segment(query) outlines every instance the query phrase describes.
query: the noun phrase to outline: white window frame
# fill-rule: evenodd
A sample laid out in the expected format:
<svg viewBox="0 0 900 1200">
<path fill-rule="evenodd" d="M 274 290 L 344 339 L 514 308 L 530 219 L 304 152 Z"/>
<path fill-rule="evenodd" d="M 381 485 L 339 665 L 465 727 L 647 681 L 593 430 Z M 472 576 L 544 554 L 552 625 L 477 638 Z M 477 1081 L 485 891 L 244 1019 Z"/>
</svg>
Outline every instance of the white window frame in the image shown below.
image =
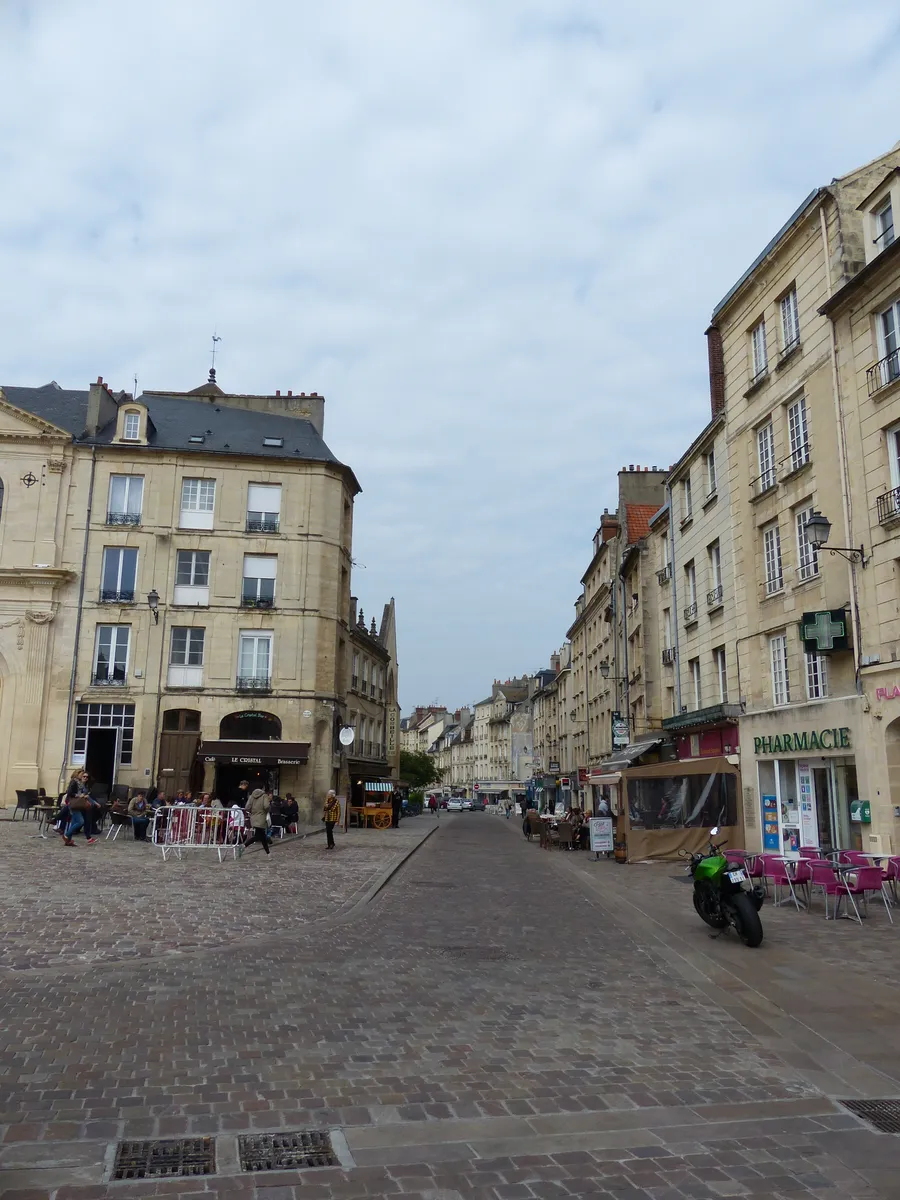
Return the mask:
<svg viewBox="0 0 900 1200">
<path fill-rule="evenodd" d="M 271 681 L 273 672 L 273 633 L 266 631 L 252 630 L 239 632 L 238 659 L 238 678 L 254 679 Z M 245 661 L 244 648 L 248 643 L 253 643 L 251 670 L 245 673 L 244 668 Z M 260 669 L 260 648 L 263 644 L 267 645 L 265 660 L 266 670 L 264 674 Z"/>
<path fill-rule="evenodd" d="M 790 686 L 787 647 L 787 633 L 780 633 L 769 637 L 770 665 L 773 699 L 773 703 L 777 708 L 790 704 Z"/>
<path fill-rule="evenodd" d="M 692 492 L 690 475 L 687 475 L 682 481 L 682 506 L 683 510 L 682 523 L 686 522 L 692 518 Z"/>
<path fill-rule="evenodd" d="M 126 411 L 123 415 L 123 422 L 122 426 L 123 434 L 123 440 L 130 441 L 139 441 L 141 436 L 140 425 L 140 421 L 141 415 L 139 411 Z"/>
<path fill-rule="evenodd" d="M 713 649 L 713 656 L 715 672 L 718 686 L 720 703 L 727 703 L 728 696 L 727 681 L 727 671 L 726 648 L 724 646 Z"/>
<path fill-rule="evenodd" d="M 874 210 L 872 215 L 876 233 L 874 240 L 879 252 L 884 250 L 894 242 L 896 235 L 892 204 L 892 196 L 887 196 Z"/>
<path fill-rule="evenodd" d="M 275 603 L 277 576 L 277 555 L 253 555 L 245 554 L 243 560 L 241 602 L 244 607 L 274 607 Z M 267 586 L 271 582 L 271 587 Z"/>
<path fill-rule="evenodd" d="M 761 318 L 750 332 L 752 371 L 751 384 L 763 378 L 768 373 L 768 360 L 766 340 L 766 325 L 765 318 Z"/>
<path fill-rule="evenodd" d="M 695 561 L 691 560 L 685 567 L 686 580 L 689 599 L 688 603 L 694 606 L 697 602 L 697 587 L 696 568 Z"/>
<path fill-rule="evenodd" d="M 892 490 L 900 486 L 900 424 L 896 424 L 885 430 L 889 461 L 889 475 Z"/>
<path fill-rule="evenodd" d="M 175 605 L 200 606 L 205 606 L 209 604 L 209 582 L 211 566 L 211 552 L 203 550 L 179 549 L 176 552 L 176 565 L 173 601 Z M 179 583 L 179 572 L 184 556 L 190 556 L 190 583 Z M 198 557 L 205 554 L 206 560 L 206 583 L 196 583 L 197 573 Z"/>
<path fill-rule="evenodd" d="M 107 672 L 111 667 L 114 673 L 119 666 L 123 672 L 121 679 L 110 679 L 108 673 L 106 682 L 113 682 L 123 686 L 127 681 L 130 662 L 130 641 L 131 625 L 107 624 L 98 624 L 96 628 L 92 675 L 92 680 L 96 680 L 99 673 L 99 663 L 101 643 L 104 639 L 104 633 L 110 630 L 109 649 L 109 656 L 107 666 Z M 119 651 L 124 642 L 124 654 L 120 658 Z"/>
<path fill-rule="evenodd" d="M 351 676 L 351 688 L 358 690 L 359 680 L 359 653 L 354 651 L 352 655 Z"/>
<path fill-rule="evenodd" d="M 786 354 L 800 344 L 799 320 L 796 287 L 792 287 L 780 300 L 780 310 L 782 330 L 782 353 Z"/>
<path fill-rule="evenodd" d="M 702 706 L 702 690 L 701 667 L 699 658 L 692 658 L 689 663 L 695 710 L 699 710 Z"/>
<path fill-rule="evenodd" d="M 828 656 L 815 653 L 807 653 L 805 657 L 806 661 L 806 693 L 809 700 L 826 698 L 828 694 Z"/>
<path fill-rule="evenodd" d="M 216 491 L 216 480 L 203 477 L 184 477 L 182 481 L 180 519 L 180 528 L 213 529 Z"/>
<path fill-rule="evenodd" d="M 721 551 L 720 541 L 717 539 L 707 547 L 710 570 L 710 578 L 713 590 L 720 588 L 722 584 Z"/>
<path fill-rule="evenodd" d="M 880 371 L 880 386 L 884 386 L 900 376 L 900 298 L 878 312 L 876 325 L 878 352 L 878 361 L 883 364 Z M 891 362 L 883 362 L 890 357 Z"/>
<path fill-rule="evenodd" d="M 114 547 L 106 546 L 103 550 L 103 554 L 101 566 L 101 601 L 105 598 L 106 592 L 112 592 L 117 597 L 128 592 L 128 588 L 123 589 L 122 584 L 124 563 L 127 553 L 133 555 L 134 567 L 130 599 L 115 602 L 133 603 L 137 589 L 137 579 L 139 551 L 135 547 Z M 114 588 L 105 588 L 108 558 L 112 555 L 118 555 L 118 566 L 116 572 L 116 584 Z"/>
<path fill-rule="evenodd" d="M 783 590 L 784 584 L 783 566 L 781 550 L 780 529 L 777 521 L 765 527 L 762 531 L 763 541 L 766 595 L 773 595 Z"/>
<path fill-rule="evenodd" d="M 770 420 L 756 430 L 759 493 L 770 490 L 777 483 L 777 474 L 775 464 L 774 433 L 773 424 Z"/>
<path fill-rule="evenodd" d="M 664 632 L 664 649 L 671 649 L 673 645 L 673 628 L 671 607 L 663 610 Z"/>
<path fill-rule="evenodd" d="M 247 506 L 247 531 L 271 532 L 278 533 L 280 526 L 282 488 L 280 484 L 261 484 L 249 483 L 248 487 Z M 251 529 L 251 525 L 260 527 Z"/>
<path fill-rule="evenodd" d="M 808 541 L 805 536 L 805 525 L 814 513 L 813 505 L 809 506 L 795 512 L 795 526 L 797 539 L 798 567 L 798 580 L 805 581 L 819 576 L 819 564 L 818 547 Z"/>
<path fill-rule="evenodd" d="M 717 479 L 715 455 L 715 450 L 713 446 L 705 456 L 707 479 L 707 492 L 708 498 L 713 496 L 717 491 Z"/>
<path fill-rule="evenodd" d="M 808 463 L 810 458 L 809 443 L 808 417 L 805 396 L 801 395 L 787 406 L 787 416 L 789 436 L 790 462 L 791 470 L 796 470 Z"/>
<path fill-rule="evenodd" d="M 203 667 L 205 658 L 205 628 L 192 626 L 173 626 L 171 630 L 169 664 L 187 667 Z M 176 640 L 185 642 L 183 646 L 176 652 Z"/>
<path fill-rule="evenodd" d="M 109 515 L 134 517 L 134 524 L 140 524 L 142 513 L 142 508 L 144 484 L 144 475 L 111 474 L 109 480 L 107 512 Z M 113 507 L 114 501 L 113 493 L 120 481 L 124 481 L 124 508 Z M 136 497 L 132 495 L 133 491 L 137 493 Z"/>
</svg>

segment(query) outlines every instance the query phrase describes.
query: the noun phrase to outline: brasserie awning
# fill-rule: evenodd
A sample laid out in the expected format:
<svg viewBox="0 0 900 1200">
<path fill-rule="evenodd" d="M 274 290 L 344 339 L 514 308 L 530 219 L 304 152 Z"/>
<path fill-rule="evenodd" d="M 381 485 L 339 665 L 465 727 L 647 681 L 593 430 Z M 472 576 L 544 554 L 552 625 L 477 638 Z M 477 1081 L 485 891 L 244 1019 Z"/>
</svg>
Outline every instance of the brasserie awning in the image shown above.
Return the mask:
<svg viewBox="0 0 900 1200">
<path fill-rule="evenodd" d="M 204 762 L 243 765 L 284 766 L 305 764 L 308 760 L 310 744 L 306 743 L 275 740 L 242 740 L 221 739 L 202 742 L 197 753 L 198 758 Z"/>
</svg>

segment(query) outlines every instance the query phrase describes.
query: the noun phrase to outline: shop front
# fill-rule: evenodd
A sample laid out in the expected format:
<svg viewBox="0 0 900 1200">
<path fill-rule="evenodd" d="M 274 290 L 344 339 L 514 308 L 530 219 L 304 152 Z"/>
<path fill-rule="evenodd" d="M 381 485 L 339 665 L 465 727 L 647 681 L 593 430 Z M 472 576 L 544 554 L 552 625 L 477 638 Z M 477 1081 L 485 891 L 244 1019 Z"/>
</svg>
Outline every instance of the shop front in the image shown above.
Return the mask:
<svg viewBox="0 0 900 1200">
<path fill-rule="evenodd" d="M 273 794 L 281 794 L 282 784 L 287 784 L 285 790 L 289 790 L 297 776 L 296 771 L 308 762 L 310 743 L 275 740 L 254 741 L 250 740 L 219 739 L 202 742 L 197 751 L 197 761 L 215 771 L 215 786 L 207 786 L 224 804 L 236 799 L 240 782 L 246 779 L 252 789 L 259 787 Z M 282 772 L 286 772 L 291 778 L 283 781 Z"/>
</svg>

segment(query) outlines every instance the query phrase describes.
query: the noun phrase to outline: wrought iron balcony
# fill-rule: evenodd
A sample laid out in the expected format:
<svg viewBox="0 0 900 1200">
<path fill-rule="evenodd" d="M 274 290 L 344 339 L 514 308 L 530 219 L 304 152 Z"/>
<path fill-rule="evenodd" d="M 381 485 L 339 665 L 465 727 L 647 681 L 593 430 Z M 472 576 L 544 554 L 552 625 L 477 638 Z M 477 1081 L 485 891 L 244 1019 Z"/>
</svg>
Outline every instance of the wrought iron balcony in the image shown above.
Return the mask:
<svg viewBox="0 0 900 1200">
<path fill-rule="evenodd" d="M 280 515 L 260 512 L 248 512 L 246 520 L 246 532 L 278 533 L 280 525 Z"/>
<path fill-rule="evenodd" d="M 707 593 L 707 604 L 709 608 L 715 608 L 721 606 L 723 602 L 723 598 L 724 592 L 722 584 Z"/>
<path fill-rule="evenodd" d="M 696 601 L 684 607 L 684 618 L 686 623 L 690 623 L 697 620 L 698 606 Z"/>
<path fill-rule="evenodd" d="M 751 497 L 755 499 L 767 493 L 776 487 L 777 483 L 777 473 L 775 467 L 772 466 L 751 481 L 750 485 L 751 491 Z"/>
<path fill-rule="evenodd" d="M 125 667 L 112 667 L 112 668 L 101 666 L 96 669 L 92 677 L 92 684 L 95 686 L 125 686 L 126 682 Z"/>
<path fill-rule="evenodd" d="M 676 656 L 675 647 L 667 647 L 662 650 L 662 663 L 665 665 L 670 665 L 674 664 Z"/>
<path fill-rule="evenodd" d="M 106 524 L 110 525 L 131 526 L 136 527 L 141 525 L 141 513 L 108 511 L 106 517 Z"/>
<path fill-rule="evenodd" d="M 870 397 L 900 378 L 900 347 L 880 360 L 866 371 L 868 392 Z"/>
<path fill-rule="evenodd" d="M 877 512 L 879 523 L 883 525 L 889 525 L 900 521 L 900 486 L 877 497 Z"/>
<path fill-rule="evenodd" d="M 274 602 L 272 598 L 260 597 L 250 594 L 243 594 L 241 598 L 241 607 L 245 608 L 266 609 L 272 609 Z"/>
<path fill-rule="evenodd" d="M 100 601 L 103 603 L 109 603 L 130 604 L 134 602 L 134 589 L 117 590 L 104 590 L 100 591 Z"/>
<path fill-rule="evenodd" d="M 666 566 L 656 572 L 657 579 L 660 586 L 663 586 L 671 580 L 671 564 L 667 564 Z"/>
<path fill-rule="evenodd" d="M 236 690 L 240 692 L 265 692 L 271 690 L 271 680 L 270 675 L 263 675 L 237 676 L 236 681 Z"/>
</svg>

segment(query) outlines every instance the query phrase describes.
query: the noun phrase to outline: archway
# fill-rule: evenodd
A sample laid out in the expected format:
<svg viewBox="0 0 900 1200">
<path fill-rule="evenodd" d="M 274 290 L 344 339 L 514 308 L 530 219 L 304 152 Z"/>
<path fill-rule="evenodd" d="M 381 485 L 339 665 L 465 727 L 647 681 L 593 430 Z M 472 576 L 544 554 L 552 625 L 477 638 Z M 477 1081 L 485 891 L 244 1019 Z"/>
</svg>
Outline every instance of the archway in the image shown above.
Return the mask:
<svg viewBox="0 0 900 1200">
<path fill-rule="evenodd" d="M 216 763 L 215 782 L 216 795 L 224 803 L 237 801 L 243 803 L 245 796 L 240 787 L 241 780 L 248 780 L 250 791 L 258 787 L 274 793 L 278 792 L 280 773 L 278 767 L 246 761 L 240 764 L 221 762 Z M 276 715 L 263 711 L 249 710 L 227 714 L 220 722 L 219 736 L 222 741 L 234 741 L 242 743 L 281 740 L 282 728 L 280 719 Z M 245 757 L 249 760 L 253 756 L 248 753 Z"/>
<path fill-rule="evenodd" d="M 203 785 L 203 765 L 197 761 L 197 750 L 200 742 L 201 714 L 197 709 L 169 709 L 163 713 L 159 752 L 159 773 L 160 787 L 169 799 L 178 791 L 200 791 Z"/>
<path fill-rule="evenodd" d="M 282 728 L 280 719 L 273 714 L 254 710 L 230 713 L 220 721 L 219 735 L 220 739 L 256 741 L 260 740 L 281 740 Z"/>
</svg>

